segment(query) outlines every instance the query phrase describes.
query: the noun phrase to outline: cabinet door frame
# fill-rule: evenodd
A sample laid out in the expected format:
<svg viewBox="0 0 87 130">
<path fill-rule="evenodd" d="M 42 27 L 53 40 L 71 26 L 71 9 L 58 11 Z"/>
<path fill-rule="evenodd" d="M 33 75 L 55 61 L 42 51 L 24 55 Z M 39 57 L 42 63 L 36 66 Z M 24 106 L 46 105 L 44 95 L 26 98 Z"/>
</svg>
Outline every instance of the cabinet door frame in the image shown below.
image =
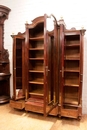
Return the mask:
<svg viewBox="0 0 87 130">
<path fill-rule="evenodd" d="M 17 70 L 16 63 L 16 49 L 17 51 L 16 47 L 17 48 L 16 46 L 17 42 L 16 44 L 16 39 L 21 39 L 22 41 L 21 45 L 22 43 L 22 53 L 21 51 L 22 55 L 22 86 L 21 86 L 23 90 L 23 95 L 25 95 L 25 85 L 24 74 L 25 76 L 24 71 L 24 65 L 25 65 L 24 61 L 24 57 L 25 49 L 24 51 L 25 42 L 25 38 L 22 36 L 14 35 L 13 38 L 13 99 L 16 100 L 17 99 L 16 96 L 16 68 Z"/>
</svg>

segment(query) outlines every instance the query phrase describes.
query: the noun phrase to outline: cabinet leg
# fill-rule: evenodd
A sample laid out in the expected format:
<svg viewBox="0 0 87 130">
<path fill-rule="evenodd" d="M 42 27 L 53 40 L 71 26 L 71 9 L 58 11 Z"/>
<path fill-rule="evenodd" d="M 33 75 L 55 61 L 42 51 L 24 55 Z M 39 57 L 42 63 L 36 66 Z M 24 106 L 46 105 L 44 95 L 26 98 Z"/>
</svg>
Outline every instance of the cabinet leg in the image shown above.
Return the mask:
<svg viewBox="0 0 87 130">
<path fill-rule="evenodd" d="M 61 115 L 58 115 L 59 119 L 61 119 Z"/>
<path fill-rule="evenodd" d="M 77 120 L 80 121 L 81 120 L 81 116 L 78 116 Z"/>
</svg>

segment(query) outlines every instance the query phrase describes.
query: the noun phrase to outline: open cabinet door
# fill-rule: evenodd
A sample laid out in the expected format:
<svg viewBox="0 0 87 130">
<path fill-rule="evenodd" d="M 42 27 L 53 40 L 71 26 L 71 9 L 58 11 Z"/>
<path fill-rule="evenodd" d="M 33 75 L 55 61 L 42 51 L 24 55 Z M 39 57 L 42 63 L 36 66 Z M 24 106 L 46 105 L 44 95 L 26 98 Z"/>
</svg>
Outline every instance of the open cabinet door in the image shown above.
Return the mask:
<svg viewBox="0 0 87 130">
<path fill-rule="evenodd" d="M 49 105 L 49 110 L 45 112 L 47 112 L 47 114 L 57 116 L 58 114 L 58 103 L 59 87 L 59 37 L 60 39 L 59 35 L 59 31 L 60 27 L 59 27 L 55 18 L 52 14 L 51 16 L 54 20 L 53 25 L 53 29 L 52 31 L 48 31 L 47 36 L 48 36 L 47 39 L 47 46 L 48 48 L 47 53 L 48 51 L 47 55 L 48 53 L 47 57 L 48 71 L 48 94 L 47 93 L 48 97 L 48 103 L 47 108 Z"/>
<path fill-rule="evenodd" d="M 24 55 L 25 49 L 24 51 L 25 45 L 25 41 L 24 34 L 19 33 L 16 35 L 12 35 L 13 41 L 13 93 L 12 100 L 10 100 L 10 106 L 14 108 L 22 109 L 26 106 L 24 106 L 25 98 L 25 75 L 24 71 L 25 73 L 24 68 L 25 64 L 24 59 Z"/>
</svg>

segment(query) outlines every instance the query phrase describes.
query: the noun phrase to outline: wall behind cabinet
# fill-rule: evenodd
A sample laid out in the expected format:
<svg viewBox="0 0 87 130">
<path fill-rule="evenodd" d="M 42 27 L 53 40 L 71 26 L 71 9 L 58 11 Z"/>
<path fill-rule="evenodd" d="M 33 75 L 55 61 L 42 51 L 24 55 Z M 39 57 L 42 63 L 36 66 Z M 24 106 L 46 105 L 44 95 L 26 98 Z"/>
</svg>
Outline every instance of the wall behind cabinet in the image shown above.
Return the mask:
<svg viewBox="0 0 87 130">
<path fill-rule="evenodd" d="M 25 30 L 25 26 L 26 20 L 29 24 L 35 17 L 42 15 L 44 15 L 44 13 L 47 13 L 48 15 L 52 13 L 56 16 L 57 20 L 61 19 L 59 18 L 62 17 L 63 17 L 66 24 L 66 26 L 68 29 L 72 27 L 76 27 L 76 29 L 80 29 L 83 26 L 86 30 L 87 28 L 87 23 L 86 6 L 86 0 L 71 0 L 73 1 L 68 0 L 64 1 L 64 0 L 57 1 L 59 0 L 35 0 L 0 0 L 0 5 L 3 5 L 8 7 L 12 10 L 11 11 L 9 15 L 9 19 L 5 21 L 4 36 L 4 47 L 9 50 L 10 64 L 10 70 L 11 74 L 12 74 L 12 39 L 10 35 L 13 33 L 16 34 L 20 31 L 20 32 L 24 32 Z M 83 75 L 84 73 L 83 80 L 83 88 L 82 99 L 83 104 L 82 108 L 83 114 L 86 113 L 87 115 L 87 31 L 86 31 L 84 39 L 84 60 Z M 13 86 L 12 81 L 12 77 L 13 75 L 11 75 L 10 88 L 11 92 L 11 97 L 12 95 L 12 88 Z"/>
</svg>

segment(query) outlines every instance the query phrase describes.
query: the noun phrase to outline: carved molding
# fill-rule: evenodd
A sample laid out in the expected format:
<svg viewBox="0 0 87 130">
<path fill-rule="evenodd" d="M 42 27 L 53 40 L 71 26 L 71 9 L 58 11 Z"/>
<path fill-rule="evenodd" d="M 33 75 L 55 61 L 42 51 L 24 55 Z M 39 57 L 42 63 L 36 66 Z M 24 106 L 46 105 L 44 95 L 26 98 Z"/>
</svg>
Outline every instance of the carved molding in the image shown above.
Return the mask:
<svg viewBox="0 0 87 130">
<path fill-rule="evenodd" d="M 8 19 L 8 15 L 10 11 L 11 10 L 7 7 L 2 5 L 0 5 L 0 24 L 3 24 L 5 19 Z"/>
<path fill-rule="evenodd" d="M 3 49 L 2 54 L 2 60 L 5 61 L 9 61 L 9 54 L 7 49 Z"/>
<path fill-rule="evenodd" d="M 81 29 L 80 32 L 81 30 L 81 35 L 85 35 L 85 33 L 86 29 Z"/>
</svg>

